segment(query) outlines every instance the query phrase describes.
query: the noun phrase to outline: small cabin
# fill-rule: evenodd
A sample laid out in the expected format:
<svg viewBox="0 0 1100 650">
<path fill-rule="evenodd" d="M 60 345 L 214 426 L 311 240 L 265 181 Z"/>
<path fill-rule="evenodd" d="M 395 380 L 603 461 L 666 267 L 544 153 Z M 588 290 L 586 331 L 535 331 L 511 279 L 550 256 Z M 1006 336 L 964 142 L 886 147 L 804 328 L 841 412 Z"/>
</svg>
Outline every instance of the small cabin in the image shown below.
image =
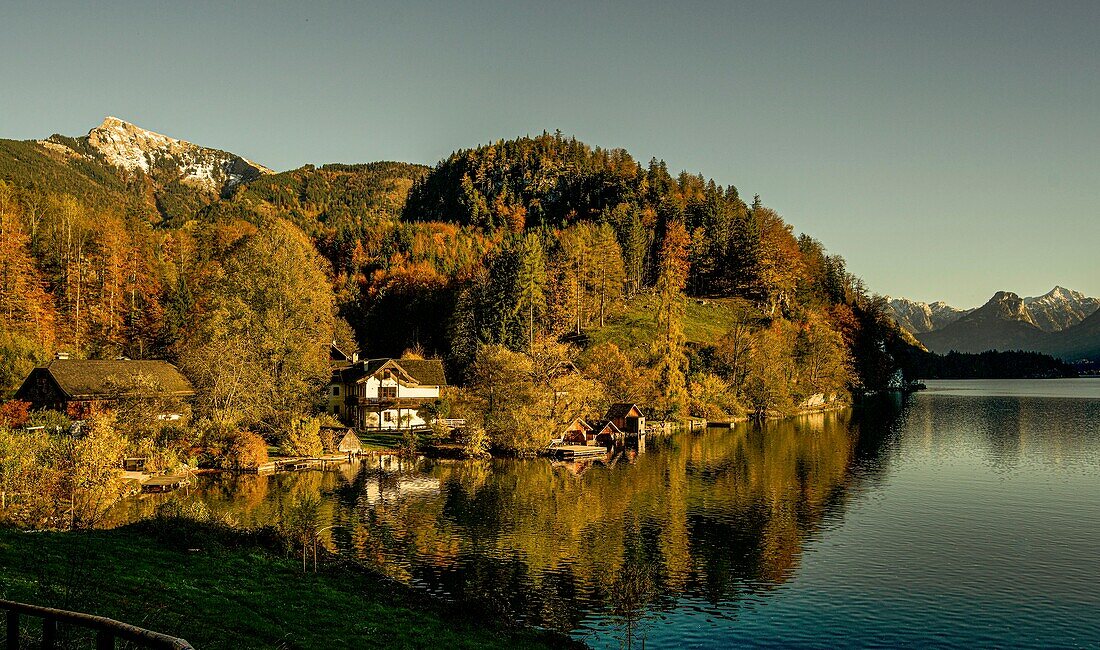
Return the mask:
<svg viewBox="0 0 1100 650">
<path fill-rule="evenodd" d="M 632 403 L 617 403 L 610 406 L 604 420 L 612 422 L 621 433 L 638 434 L 645 432 L 645 417 L 643 413 L 637 405 Z"/>
<path fill-rule="evenodd" d="M 566 429 L 562 437 L 562 443 L 568 445 L 595 445 L 595 435 L 593 432 L 593 427 L 581 418 L 576 418 Z"/>
<path fill-rule="evenodd" d="M 613 420 L 606 420 L 593 427 L 593 434 L 596 444 L 607 446 L 613 445 L 617 441 L 624 439 L 624 433 Z"/>
<path fill-rule="evenodd" d="M 124 471 L 133 472 L 144 472 L 147 459 L 146 457 L 128 457 L 123 459 L 123 467 Z"/>
<path fill-rule="evenodd" d="M 362 443 L 351 427 L 341 426 L 322 426 L 320 430 L 320 435 L 325 453 L 333 453 L 356 454 L 362 451 Z"/>
</svg>

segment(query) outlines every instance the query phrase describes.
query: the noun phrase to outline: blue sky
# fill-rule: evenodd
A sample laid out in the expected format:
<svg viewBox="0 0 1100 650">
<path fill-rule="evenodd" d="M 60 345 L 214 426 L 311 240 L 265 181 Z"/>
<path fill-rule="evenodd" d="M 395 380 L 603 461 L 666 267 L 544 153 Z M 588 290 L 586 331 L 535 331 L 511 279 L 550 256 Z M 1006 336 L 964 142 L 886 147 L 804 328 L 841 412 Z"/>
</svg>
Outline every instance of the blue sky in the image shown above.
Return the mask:
<svg viewBox="0 0 1100 650">
<path fill-rule="evenodd" d="M 671 169 L 697 172 L 761 197 L 797 228 L 821 239 L 877 292 L 971 306 L 1002 288 L 1033 296 L 1059 284 L 1100 296 L 1100 46 L 1100 2 L 1006 2 L 615 3 L 565 2 L 376 3 L 3 3 L 0 14 L 0 137 L 21 139 L 85 132 L 110 114 L 162 133 L 239 153 L 278 170 L 310 163 L 392 160 L 433 163 L 454 150 L 490 141 L 558 129 L 595 145 L 627 148 L 639 161 L 663 157 Z"/>
</svg>

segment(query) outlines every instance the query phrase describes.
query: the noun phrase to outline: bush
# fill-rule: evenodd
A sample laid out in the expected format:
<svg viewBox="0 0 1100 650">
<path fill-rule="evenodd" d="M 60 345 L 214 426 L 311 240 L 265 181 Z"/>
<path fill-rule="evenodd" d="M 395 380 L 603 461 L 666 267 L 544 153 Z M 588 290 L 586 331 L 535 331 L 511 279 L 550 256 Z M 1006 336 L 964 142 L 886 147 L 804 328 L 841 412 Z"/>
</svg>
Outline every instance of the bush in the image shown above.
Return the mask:
<svg viewBox="0 0 1100 650">
<path fill-rule="evenodd" d="M 68 431 L 72 425 L 72 420 L 66 415 L 58 411 L 52 410 L 43 410 L 31 412 L 26 426 L 42 426 L 48 431 L 53 432 L 58 430 L 63 431 Z"/>
<path fill-rule="evenodd" d="M 458 441 L 462 444 L 464 455 L 469 458 L 482 458 L 489 457 L 490 440 L 488 435 L 483 428 L 477 427 L 470 427 L 462 430 L 458 437 Z"/>
<path fill-rule="evenodd" d="M 411 429 L 407 429 L 402 432 L 402 441 L 398 452 L 404 457 L 414 458 L 419 452 L 421 442 L 419 433 Z"/>
<path fill-rule="evenodd" d="M 697 417 L 701 417 L 713 421 L 721 421 L 741 418 L 744 414 L 744 410 L 737 400 L 730 385 L 719 376 L 712 374 L 698 374 L 692 377 L 689 388 L 690 396 L 690 414 Z"/>
<path fill-rule="evenodd" d="M 230 435 L 227 440 L 222 455 L 223 467 L 234 470 L 253 469 L 269 461 L 269 457 L 266 443 L 262 437 L 251 431 L 243 430 Z"/>
<path fill-rule="evenodd" d="M 293 422 L 280 444 L 279 450 L 283 455 L 294 456 L 317 457 L 325 453 L 320 433 L 320 421 L 315 418 L 302 418 Z"/>
<path fill-rule="evenodd" d="M 0 427 L 19 428 L 25 425 L 29 420 L 29 413 L 30 403 L 23 401 L 13 400 L 0 405 Z"/>
<path fill-rule="evenodd" d="M 550 440 L 554 438 L 557 431 L 556 425 L 552 419 L 535 415 L 525 411 L 517 412 L 505 422 L 498 421 L 497 427 L 492 434 L 492 446 L 506 452 L 522 455 L 531 455 L 544 448 Z"/>
</svg>

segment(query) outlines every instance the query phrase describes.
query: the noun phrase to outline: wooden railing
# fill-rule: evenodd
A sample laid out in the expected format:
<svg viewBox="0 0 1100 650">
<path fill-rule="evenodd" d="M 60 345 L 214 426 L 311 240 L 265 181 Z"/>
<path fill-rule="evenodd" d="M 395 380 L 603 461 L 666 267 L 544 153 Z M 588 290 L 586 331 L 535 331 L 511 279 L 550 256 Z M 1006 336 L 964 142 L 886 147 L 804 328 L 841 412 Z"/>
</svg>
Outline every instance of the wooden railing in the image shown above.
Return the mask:
<svg viewBox="0 0 1100 650">
<path fill-rule="evenodd" d="M 95 646 L 97 650 L 110 650 L 114 648 L 116 640 L 128 641 L 142 648 L 157 650 L 195 650 L 187 641 L 103 617 L 19 603 L 0 599 L 0 610 L 6 611 L 6 650 L 18 650 L 20 646 L 20 617 L 24 615 L 42 620 L 42 633 L 41 648 L 46 649 L 55 648 L 58 638 L 58 624 L 64 624 L 94 631 L 96 635 Z"/>
</svg>

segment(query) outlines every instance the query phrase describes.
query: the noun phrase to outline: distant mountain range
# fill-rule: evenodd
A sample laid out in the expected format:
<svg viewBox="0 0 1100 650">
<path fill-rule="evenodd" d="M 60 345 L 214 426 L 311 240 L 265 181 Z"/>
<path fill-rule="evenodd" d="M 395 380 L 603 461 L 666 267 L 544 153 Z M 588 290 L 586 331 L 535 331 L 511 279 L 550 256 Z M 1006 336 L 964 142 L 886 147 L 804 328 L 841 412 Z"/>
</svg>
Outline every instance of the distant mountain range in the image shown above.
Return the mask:
<svg viewBox="0 0 1100 650">
<path fill-rule="evenodd" d="M 930 351 L 944 354 L 951 351 L 975 353 L 990 350 L 1025 350 L 1045 353 L 1070 361 L 1100 358 L 1100 299 L 1058 286 L 1042 296 L 1022 298 L 1013 292 L 999 291 L 984 305 L 975 309 L 959 309 L 942 302 L 928 304 L 904 299 L 887 299 L 891 314 L 901 327 L 909 331 Z"/>
</svg>

